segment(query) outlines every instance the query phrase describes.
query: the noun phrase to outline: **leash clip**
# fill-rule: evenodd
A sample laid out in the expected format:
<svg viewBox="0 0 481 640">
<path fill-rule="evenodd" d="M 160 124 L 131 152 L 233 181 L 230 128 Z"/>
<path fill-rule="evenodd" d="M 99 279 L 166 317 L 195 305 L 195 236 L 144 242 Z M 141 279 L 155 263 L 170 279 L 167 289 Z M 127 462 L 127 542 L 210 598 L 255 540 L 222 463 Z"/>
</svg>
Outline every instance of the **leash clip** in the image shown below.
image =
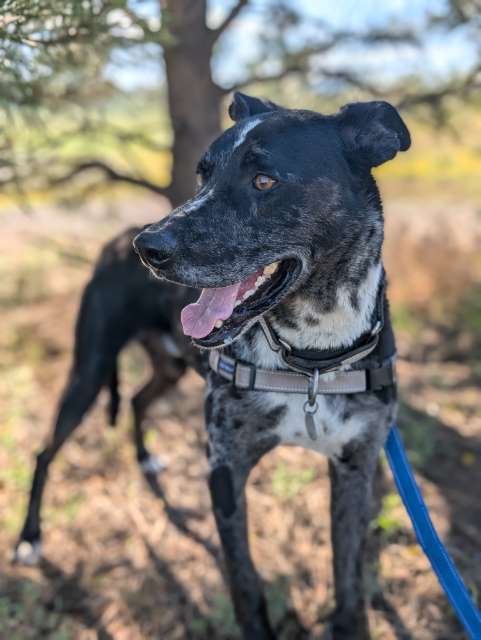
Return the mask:
<svg viewBox="0 0 481 640">
<path fill-rule="evenodd" d="M 315 441 L 318 437 L 318 435 L 314 417 L 318 410 L 317 396 L 318 392 L 319 376 L 319 370 L 315 369 L 313 373 L 309 378 L 308 387 L 308 398 L 304 404 L 303 409 L 305 416 L 305 422 L 306 430 L 311 440 Z"/>
</svg>

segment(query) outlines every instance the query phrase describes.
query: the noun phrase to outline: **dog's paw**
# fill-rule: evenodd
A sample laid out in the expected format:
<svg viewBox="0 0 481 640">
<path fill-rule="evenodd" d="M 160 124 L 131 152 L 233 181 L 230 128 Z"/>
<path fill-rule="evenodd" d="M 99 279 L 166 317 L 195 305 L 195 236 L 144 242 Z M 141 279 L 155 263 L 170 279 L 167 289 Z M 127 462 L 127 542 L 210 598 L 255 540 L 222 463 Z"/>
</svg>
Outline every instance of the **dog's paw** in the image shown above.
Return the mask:
<svg viewBox="0 0 481 640">
<path fill-rule="evenodd" d="M 140 466 L 144 474 L 149 474 L 156 475 L 166 469 L 167 465 L 163 462 L 157 457 L 151 454 L 150 453 L 147 457 L 140 462 Z"/>
<path fill-rule="evenodd" d="M 12 555 L 12 562 L 18 564 L 29 566 L 34 566 L 38 564 L 42 556 L 42 546 L 40 540 L 38 540 L 31 542 L 25 540 L 21 540 L 16 546 Z"/>
</svg>

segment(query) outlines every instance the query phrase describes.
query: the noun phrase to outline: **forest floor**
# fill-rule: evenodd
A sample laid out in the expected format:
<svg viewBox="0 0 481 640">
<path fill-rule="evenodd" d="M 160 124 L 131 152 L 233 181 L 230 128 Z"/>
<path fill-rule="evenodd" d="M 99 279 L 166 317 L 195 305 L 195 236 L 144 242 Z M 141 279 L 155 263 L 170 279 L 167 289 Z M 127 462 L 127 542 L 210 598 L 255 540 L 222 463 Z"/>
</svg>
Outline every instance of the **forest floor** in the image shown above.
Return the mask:
<svg viewBox="0 0 481 640">
<path fill-rule="evenodd" d="M 31 213 L 3 212 L 0 245 L 0 377 L 0 638 L 20 640 L 47 638 L 54 640 L 229 639 L 238 637 L 229 598 L 222 576 L 222 561 L 206 488 L 205 437 L 202 420 L 202 381 L 192 372 L 152 409 L 149 420 L 148 446 L 169 465 L 159 478 L 164 495 L 153 496 L 135 462 L 128 400 L 149 374 L 141 347 L 132 344 L 121 356 L 122 412 L 116 429 L 106 426 L 104 394 L 52 465 L 44 505 L 44 559 L 38 567 L 11 566 L 9 559 L 24 516 L 34 456 L 46 438 L 69 367 L 73 328 L 79 297 L 101 243 L 128 224 L 157 220 L 165 209 L 164 202 L 130 195 L 110 202 L 97 201 L 72 214 L 48 205 Z M 481 458 L 480 339 L 481 295 L 478 281 L 480 210 L 472 203 L 421 203 L 405 199 L 388 205 L 386 254 L 400 354 L 399 373 L 401 396 L 400 425 L 433 520 L 475 598 L 481 595 Z M 253 472 L 248 486 L 250 539 L 254 558 L 265 582 L 271 612 L 280 640 L 325 638 L 325 618 L 333 607 L 327 467 L 324 458 L 297 448 L 279 448 L 265 457 Z M 373 639 L 459 640 L 465 637 L 416 541 L 384 460 L 380 464 L 381 493 L 371 524 L 367 594 Z"/>
</svg>

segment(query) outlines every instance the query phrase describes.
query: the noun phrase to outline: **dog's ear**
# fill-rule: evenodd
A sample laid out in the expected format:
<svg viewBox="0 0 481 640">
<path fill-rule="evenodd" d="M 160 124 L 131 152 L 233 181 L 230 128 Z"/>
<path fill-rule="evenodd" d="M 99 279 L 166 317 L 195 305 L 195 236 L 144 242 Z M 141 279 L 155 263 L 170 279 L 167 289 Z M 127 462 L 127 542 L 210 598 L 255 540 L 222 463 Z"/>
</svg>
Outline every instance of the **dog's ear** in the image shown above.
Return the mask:
<svg viewBox="0 0 481 640">
<path fill-rule="evenodd" d="M 341 136 L 350 154 L 372 167 L 374 167 L 394 158 L 399 151 L 405 151 L 410 147 L 411 141 L 409 132 L 398 112 L 391 104 L 383 101 L 362 102 L 345 105 L 336 117 L 340 130 Z"/>
<path fill-rule="evenodd" d="M 282 108 L 268 100 L 253 97 L 236 91 L 233 96 L 233 100 L 229 107 L 228 112 L 231 119 L 236 122 L 248 117 L 271 111 L 277 110 Z"/>
</svg>

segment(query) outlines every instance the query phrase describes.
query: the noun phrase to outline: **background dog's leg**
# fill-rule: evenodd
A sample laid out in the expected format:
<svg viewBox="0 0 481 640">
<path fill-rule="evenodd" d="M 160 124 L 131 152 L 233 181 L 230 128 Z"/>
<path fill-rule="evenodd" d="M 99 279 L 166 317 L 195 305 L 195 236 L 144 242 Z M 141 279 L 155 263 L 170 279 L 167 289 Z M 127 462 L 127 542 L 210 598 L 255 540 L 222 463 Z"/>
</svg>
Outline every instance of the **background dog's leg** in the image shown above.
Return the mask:
<svg viewBox="0 0 481 640">
<path fill-rule="evenodd" d="M 163 464 L 147 450 L 145 443 L 144 421 L 149 407 L 157 398 L 159 398 L 167 387 L 163 378 L 159 378 L 155 372 L 150 380 L 140 389 L 132 399 L 132 407 L 134 419 L 133 434 L 137 460 L 141 467 L 143 473 L 151 473 L 155 474 L 163 468 Z"/>
<path fill-rule="evenodd" d="M 116 361 L 110 374 L 106 385 L 110 393 L 109 401 L 107 407 L 107 415 L 110 426 L 115 427 L 120 406 L 119 382 L 118 365 Z"/>
<path fill-rule="evenodd" d="M 364 640 L 369 638 L 368 624 L 364 598 L 363 569 L 365 540 L 370 519 L 372 487 L 379 450 L 370 443 L 369 447 L 364 447 L 342 458 L 329 461 L 329 473 L 331 481 L 331 532 L 333 551 L 336 609 L 332 618 L 333 640 Z"/>
<path fill-rule="evenodd" d="M 167 390 L 175 385 L 185 372 L 187 364 L 180 358 L 169 355 L 163 346 L 159 335 L 145 332 L 141 337 L 140 341 L 147 353 L 151 362 L 152 370 L 152 376 L 148 381 L 136 394 L 132 399 L 132 407 L 134 418 L 134 425 L 133 436 L 136 449 L 136 456 L 142 470 L 150 484 L 153 477 L 164 468 L 164 464 L 155 456 L 149 453 L 145 444 L 145 426 L 144 421 L 149 407 L 154 401 L 162 396 Z M 152 487 L 157 493 L 157 487 Z"/>
<path fill-rule="evenodd" d="M 14 560 L 27 564 L 34 564 L 39 560 L 41 553 L 40 545 L 41 537 L 40 509 L 49 466 L 58 451 L 79 424 L 97 396 L 112 365 L 108 363 L 95 361 L 93 367 L 85 368 L 80 371 L 74 369 L 71 374 L 68 383 L 61 400 L 51 439 L 43 451 L 37 456 L 36 463 L 29 500 L 27 515 L 15 551 Z"/>
</svg>

